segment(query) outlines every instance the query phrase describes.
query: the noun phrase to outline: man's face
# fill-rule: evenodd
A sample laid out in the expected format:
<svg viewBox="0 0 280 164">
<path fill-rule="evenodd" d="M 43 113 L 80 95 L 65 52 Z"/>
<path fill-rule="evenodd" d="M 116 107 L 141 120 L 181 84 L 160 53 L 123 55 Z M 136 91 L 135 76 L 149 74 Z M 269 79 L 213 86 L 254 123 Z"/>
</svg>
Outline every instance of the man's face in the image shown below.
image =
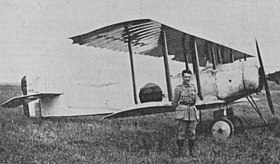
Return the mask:
<svg viewBox="0 0 280 164">
<path fill-rule="evenodd" d="M 191 78 L 191 74 L 185 73 L 184 73 L 182 78 L 183 78 L 184 83 L 189 84 Z"/>
</svg>

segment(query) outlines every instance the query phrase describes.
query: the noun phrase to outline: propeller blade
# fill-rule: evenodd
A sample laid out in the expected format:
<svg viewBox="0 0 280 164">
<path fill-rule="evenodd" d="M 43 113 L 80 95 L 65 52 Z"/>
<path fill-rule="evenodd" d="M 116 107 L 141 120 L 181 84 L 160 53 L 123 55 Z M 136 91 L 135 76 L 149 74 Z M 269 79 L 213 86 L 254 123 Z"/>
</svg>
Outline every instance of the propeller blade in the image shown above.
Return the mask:
<svg viewBox="0 0 280 164">
<path fill-rule="evenodd" d="M 257 40 L 254 41 L 256 41 L 256 45 L 258 56 L 259 61 L 260 65 L 260 75 L 263 80 L 266 93 L 268 103 L 271 111 L 274 116 L 274 114 L 275 112 L 271 96 L 267 81 L 267 79 L 265 75 L 265 72 L 261 56 Z"/>
</svg>

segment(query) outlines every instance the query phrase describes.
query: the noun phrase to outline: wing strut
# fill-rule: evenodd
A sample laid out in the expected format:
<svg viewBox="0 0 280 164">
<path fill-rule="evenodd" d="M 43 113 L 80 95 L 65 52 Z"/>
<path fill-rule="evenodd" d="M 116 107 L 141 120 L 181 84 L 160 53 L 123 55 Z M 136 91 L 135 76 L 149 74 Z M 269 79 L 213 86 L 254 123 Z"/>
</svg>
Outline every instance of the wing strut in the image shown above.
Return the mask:
<svg viewBox="0 0 280 164">
<path fill-rule="evenodd" d="M 186 35 L 187 34 L 183 33 L 182 45 L 184 52 L 183 52 L 185 63 L 186 70 L 188 70 L 189 69 L 187 55 L 187 50 L 185 46 L 186 39 Z"/>
<path fill-rule="evenodd" d="M 197 87 L 198 91 L 198 95 L 201 100 L 203 100 L 203 98 L 201 90 L 200 76 L 199 73 L 199 66 L 197 45 L 195 39 L 195 37 L 193 36 L 190 37 L 190 42 L 191 54 L 193 66 L 193 70 L 196 76 Z"/>
<path fill-rule="evenodd" d="M 221 47 L 217 46 L 217 56 L 218 64 L 221 64 L 222 62 L 221 55 L 220 48 Z"/>
<path fill-rule="evenodd" d="M 211 62 L 210 58 L 211 59 L 209 52 L 209 43 L 210 42 L 206 41 L 204 47 L 204 54 L 206 54 L 206 58 L 207 62 Z"/>
<path fill-rule="evenodd" d="M 216 68 L 216 62 L 215 55 L 214 44 L 212 44 L 211 47 L 211 55 L 213 67 L 214 71 Z"/>
<path fill-rule="evenodd" d="M 244 54 L 244 61 L 246 61 L 246 54 Z"/>
<path fill-rule="evenodd" d="M 232 49 L 230 49 L 230 62 L 233 63 L 234 61 L 234 56 L 232 52 Z"/>
<path fill-rule="evenodd" d="M 224 47 L 221 47 L 220 49 L 221 59 L 221 63 L 224 64 L 225 62 L 224 49 Z"/>
<path fill-rule="evenodd" d="M 125 25 L 125 30 L 128 37 L 127 40 L 129 52 L 130 58 L 131 69 L 132 77 L 133 88 L 134 100 L 135 104 L 138 104 L 137 97 L 136 84 L 135 77 L 134 64 L 133 59 L 133 55 L 131 43 L 131 39 L 128 27 L 126 26 Z"/>
<path fill-rule="evenodd" d="M 169 101 L 172 101 L 173 97 L 172 99 L 172 90 L 170 77 L 170 73 L 168 59 L 168 51 L 167 44 L 166 35 L 164 29 L 161 30 L 162 45 L 163 45 L 162 49 L 164 61 L 165 71 L 166 77 L 167 89 L 168 93 L 168 97 Z"/>
</svg>

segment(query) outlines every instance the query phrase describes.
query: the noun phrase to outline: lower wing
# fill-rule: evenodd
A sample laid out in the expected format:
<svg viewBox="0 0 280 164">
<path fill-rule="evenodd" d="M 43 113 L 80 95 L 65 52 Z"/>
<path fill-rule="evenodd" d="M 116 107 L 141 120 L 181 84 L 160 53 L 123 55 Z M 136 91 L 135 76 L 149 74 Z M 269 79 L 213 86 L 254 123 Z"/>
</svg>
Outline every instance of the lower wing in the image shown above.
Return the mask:
<svg viewBox="0 0 280 164">
<path fill-rule="evenodd" d="M 127 117 L 131 117 L 147 115 L 154 114 L 171 112 L 175 112 L 174 111 L 171 107 L 171 102 L 146 102 L 148 103 L 144 103 L 132 106 L 122 111 L 116 112 L 112 114 L 105 116 L 104 119 L 122 118 Z M 231 104 L 231 105 L 234 104 L 246 101 L 247 103 L 247 100 L 245 99 L 240 99 L 238 100 L 233 102 L 229 102 L 231 103 L 222 100 L 218 100 L 203 102 L 204 103 L 198 102 L 197 106 L 195 107 L 199 110 L 204 110 L 211 109 L 219 107 L 224 106 Z"/>
</svg>

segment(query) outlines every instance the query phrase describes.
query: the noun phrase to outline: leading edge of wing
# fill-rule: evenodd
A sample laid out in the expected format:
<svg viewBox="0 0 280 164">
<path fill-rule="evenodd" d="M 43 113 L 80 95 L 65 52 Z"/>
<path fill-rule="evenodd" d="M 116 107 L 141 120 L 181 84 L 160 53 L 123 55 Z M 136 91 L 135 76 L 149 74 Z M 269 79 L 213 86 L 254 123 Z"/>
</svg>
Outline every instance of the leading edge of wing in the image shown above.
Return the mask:
<svg viewBox="0 0 280 164">
<path fill-rule="evenodd" d="M 184 62 L 184 51 L 187 55 L 189 59 L 191 51 L 189 47 L 190 43 L 190 39 L 193 35 L 186 33 L 155 21 L 148 19 L 141 19 L 137 20 L 133 20 L 119 23 L 108 26 L 95 30 L 91 32 L 69 38 L 73 40 L 73 44 L 85 45 L 123 52 L 128 52 L 127 43 L 130 37 L 131 45 L 134 53 L 158 57 L 162 57 L 162 44 L 160 39 L 162 30 L 164 30 L 166 34 L 166 38 L 168 49 L 169 55 L 174 55 L 173 60 Z M 211 53 L 211 51 L 221 51 L 222 56 L 225 63 L 230 62 L 232 58 L 231 55 L 234 55 L 234 60 L 238 60 L 245 57 L 252 57 L 254 56 L 233 49 L 223 45 L 195 36 L 199 58 L 203 64 L 201 66 L 206 63 L 205 60 L 207 58 L 207 54 Z M 190 62 L 192 60 L 187 60 Z"/>
<path fill-rule="evenodd" d="M 174 112 L 174 111 L 171 107 L 171 102 L 146 102 L 148 103 L 139 104 L 132 106 L 122 111 L 114 113 L 104 117 L 104 119 L 111 119 L 118 118 L 131 117 L 147 115 L 154 114 L 165 113 L 170 112 Z M 196 106 L 198 110 L 203 110 L 208 109 L 215 108 L 222 105 L 226 105 L 226 102 L 224 101 L 211 101 L 213 102 L 209 102 L 206 104 L 197 104 Z"/>
<path fill-rule="evenodd" d="M 104 117 L 103 119 L 111 119 L 120 118 L 131 117 L 148 115 L 155 114 L 171 112 L 175 112 L 171 107 L 171 102 L 148 102 L 146 103 L 138 104 L 127 108 L 124 110 L 117 112 L 111 114 Z M 231 102 L 227 102 L 222 100 L 213 100 L 205 102 L 198 102 L 197 106 L 195 107 L 199 110 L 204 110 L 218 108 L 222 106 L 226 106 L 230 104 L 232 105 L 235 104 L 245 101 L 244 99 L 242 99 L 235 101 Z"/>
<path fill-rule="evenodd" d="M 35 100 L 40 98 L 53 97 L 61 95 L 63 93 L 36 93 L 38 94 L 33 94 L 21 96 L 14 97 L 3 103 L 0 105 L 4 108 L 14 108 L 18 106 L 25 104 L 23 103 L 28 103 Z"/>
<path fill-rule="evenodd" d="M 131 117 L 147 115 L 161 113 L 170 112 L 174 111 L 171 108 L 171 102 L 149 102 L 145 103 L 132 106 L 122 111 L 114 113 L 104 117 L 104 119 L 122 118 L 127 117 Z"/>
</svg>

